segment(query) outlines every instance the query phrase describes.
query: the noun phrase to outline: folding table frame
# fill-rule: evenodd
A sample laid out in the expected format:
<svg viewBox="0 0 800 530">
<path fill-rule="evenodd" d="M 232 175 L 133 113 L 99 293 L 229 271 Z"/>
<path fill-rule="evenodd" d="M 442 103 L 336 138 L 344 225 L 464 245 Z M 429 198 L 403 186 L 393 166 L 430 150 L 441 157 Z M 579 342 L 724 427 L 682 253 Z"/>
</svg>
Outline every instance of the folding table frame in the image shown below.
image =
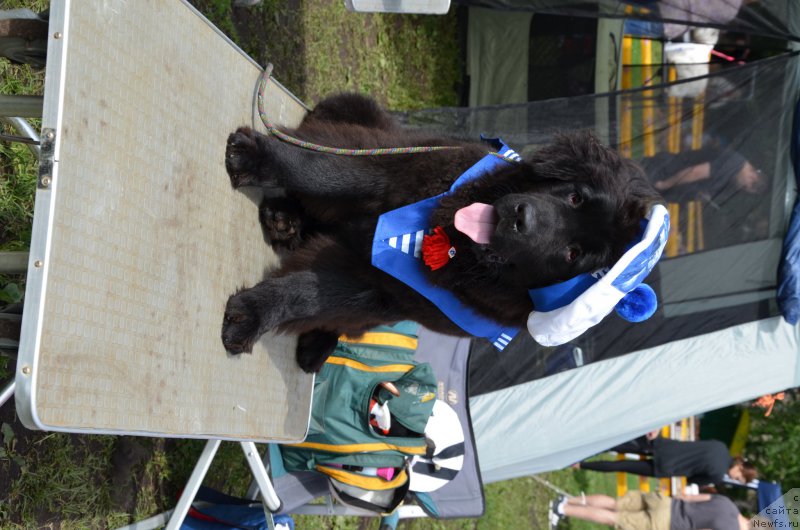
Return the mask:
<svg viewBox="0 0 800 530">
<path fill-rule="evenodd" d="M 267 335 L 257 343 L 252 355 L 228 356 L 221 343 L 220 332 L 226 298 L 242 286 L 256 284 L 277 260 L 265 241 L 258 220 L 259 194 L 232 191 L 223 165 L 227 135 L 242 124 L 262 129 L 253 105 L 260 68 L 185 1 L 159 3 L 53 0 L 50 10 L 46 77 L 43 101 L 40 168 L 15 385 L 2 393 L 14 391 L 19 418 L 29 428 L 52 431 L 209 439 L 197 471 L 199 485 L 221 440 L 240 441 L 267 503 L 274 509 L 278 503 L 253 443 L 302 441 L 307 431 L 313 379 L 295 366 L 293 337 Z M 268 85 L 267 111 L 277 124 L 297 125 L 307 109 L 278 82 Z M 192 498 L 180 501 L 175 514 L 187 509 Z M 182 517 L 171 520 L 170 527 L 179 527 Z"/>
</svg>

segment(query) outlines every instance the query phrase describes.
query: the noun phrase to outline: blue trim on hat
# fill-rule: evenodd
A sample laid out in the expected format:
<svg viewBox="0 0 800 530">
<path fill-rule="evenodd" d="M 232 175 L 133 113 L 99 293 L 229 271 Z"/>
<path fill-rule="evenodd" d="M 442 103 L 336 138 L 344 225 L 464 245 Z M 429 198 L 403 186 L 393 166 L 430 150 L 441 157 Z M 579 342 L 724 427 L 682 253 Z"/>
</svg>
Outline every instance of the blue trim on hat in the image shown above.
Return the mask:
<svg viewBox="0 0 800 530">
<path fill-rule="evenodd" d="M 667 241 L 669 229 L 669 217 L 667 216 L 661 226 L 657 235 L 645 249 L 641 251 L 625 269 L 612 282 L 613 286 L 623 292 L 630 292 L 636 288 L 652 270 L 660 258 Z"/>
<path fill-rule="evenodd" d="M 597 282 L 599 278 L 590 273 L 584 273 L 563 282 L 548 286 L 529 290 L 529 293 L 534 305 L 535 310 L 540 311 L 550 311 L 567 305 L 571 303 L 587 289 L 592 285 Z"/>
</svg>

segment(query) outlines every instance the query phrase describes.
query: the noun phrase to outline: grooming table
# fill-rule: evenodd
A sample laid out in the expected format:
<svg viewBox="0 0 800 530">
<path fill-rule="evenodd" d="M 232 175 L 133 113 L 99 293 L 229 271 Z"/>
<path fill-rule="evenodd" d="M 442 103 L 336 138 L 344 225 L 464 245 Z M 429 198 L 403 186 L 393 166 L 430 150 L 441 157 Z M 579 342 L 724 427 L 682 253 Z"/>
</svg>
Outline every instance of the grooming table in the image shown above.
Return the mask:
<svg viewBox="0 0 800 530">
<path fill-rule="evenodd" d="M 29 428 L 53 431 L 280 442 L 302 441 L 308 426 L 313 377 L 303 373 L 294 362 L 295 337 L 265 336 L 250 355 L 228 356 L 220 337 L 225 302 L 240 287 L 256 284 L 277 260 L 264 240 L 258 220 L 258 198 L 232 190 L 223 164 L 227 135 L 240 125 L 261 126 L 253 104 L 260 68 L 185 2 L 148 2 L 128 0 L 60 0 L 51 3 L 42 133 L 42 158 L 36 201 L 16 382 L 16 408 L 23 423 Z M 277 83 L 269 83 L 266 110 L 278 124 L 297 125 L 305 112 L 302 104 Z"/>
</svg>

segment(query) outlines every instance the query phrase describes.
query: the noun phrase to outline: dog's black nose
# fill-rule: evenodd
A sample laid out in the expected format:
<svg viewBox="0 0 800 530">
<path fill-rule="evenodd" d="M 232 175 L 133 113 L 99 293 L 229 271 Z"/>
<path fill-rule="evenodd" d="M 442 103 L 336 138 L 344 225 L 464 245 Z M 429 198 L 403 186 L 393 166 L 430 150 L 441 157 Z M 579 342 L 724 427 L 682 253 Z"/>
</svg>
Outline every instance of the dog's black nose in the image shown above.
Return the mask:
<svg viewBox="0 0 800 530">
<path fill-rule="evenodd" d="M 530 232 L 533 228 L 534 216 L 534 211 L 531 204 L 524 202 L 520 202 L 515 207 L 515 217 L 514 228 L 516 232 L 523 234 Z"/>
</svg>

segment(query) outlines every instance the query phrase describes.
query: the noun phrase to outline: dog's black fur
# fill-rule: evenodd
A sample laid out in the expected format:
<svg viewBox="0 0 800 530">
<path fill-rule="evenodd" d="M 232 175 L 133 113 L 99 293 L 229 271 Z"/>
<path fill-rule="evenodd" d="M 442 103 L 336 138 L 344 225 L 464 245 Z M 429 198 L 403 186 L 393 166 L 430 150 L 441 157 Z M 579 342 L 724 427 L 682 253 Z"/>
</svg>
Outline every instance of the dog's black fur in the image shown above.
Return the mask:
<svg viewBox="0 0 800 530">
<path fill-rule="evenodd" d="M 465 334 L 424 297 L 371 264 L 371 246 L 378 215 L 446 191 L 461 174 L 489 152 L 486 144 L 446 138 L 401 128 L 374 101 L 358 95 L 342 94 L 322 101 L 291 134 L 304 140 L 334 147 L 357 148 L 420 146 L 456 146 L 460 148 L 420 154 L 356 157 L 324 154 L 291 145 L 242 127 L 227 139 L 226 165 L 233 187 L 252 186 L 283 190 L 286 197 L 263 202 L 260 218 L 273 245 L 291 249 L 278 269 L 258 285 L 238 292 L 227 301 L 221 340 L 230 353 L 248 352 L 266 330 L 300 333 L 296 360 L 305 371 L 317 371 L 343 334 L 356 336 L 377 325 L 409 319 L 441 333 Z M 510 165 L 463 186 L 443 199 L 432 215 L 430 226 L 443 226 L 458 253 L 445 267 L 427 274 L 433 283 L 447 288 L 472 309 L 506 326 L 524 327 L 532 306 L 527 289 L 548 285 L 614 263 L 634 237 L 642 217 L 653 203 L 662 201 L 639 167 L 598 142 L 588 131 L 561 135 L 525 162 Z M 489 245 L 479 245 L 453 227 L 454 212 L 476 201 L 493 205 L 500 219 Z"/>
</svg>

